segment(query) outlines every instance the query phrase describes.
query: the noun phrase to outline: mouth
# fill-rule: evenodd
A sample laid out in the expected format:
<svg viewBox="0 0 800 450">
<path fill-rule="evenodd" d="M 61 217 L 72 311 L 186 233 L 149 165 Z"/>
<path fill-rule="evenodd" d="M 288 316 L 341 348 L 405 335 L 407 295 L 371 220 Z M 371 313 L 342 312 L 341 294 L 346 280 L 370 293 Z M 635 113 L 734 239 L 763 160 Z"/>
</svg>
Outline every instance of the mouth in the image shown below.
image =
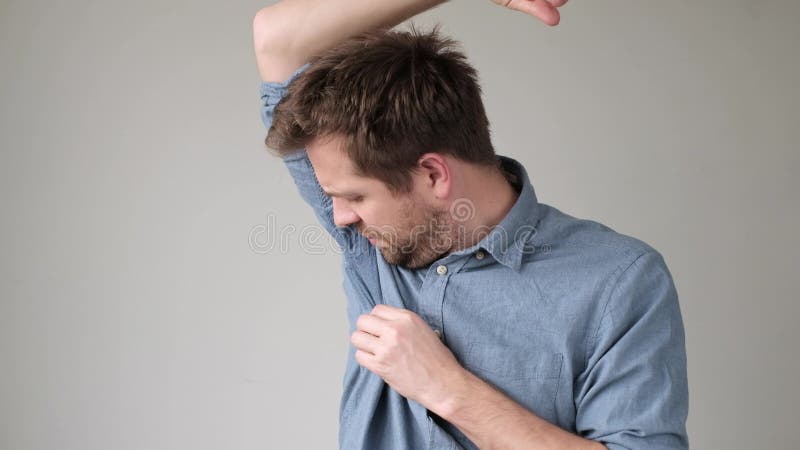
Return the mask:
<svg viewBox="0 0 800 450">
<path fill-rule="evenodd" d="M 379 236 L 374 232 L 369 232 L 368 233 L 366 229 L 364 230 L 358 230 L 359 234 L 360 234 L 365 238 L 373 245 L 375 245 L 381 240 Z"/>
<path fill-rule="evenodd" d="M 368 239 L 368 240 L 372 245 L 376 245 L 379 240 L 375 235 L 369 234 L 371 235 L 363 234 L 362 232 L 362 236 L 363 236 Z"/>
</svg>

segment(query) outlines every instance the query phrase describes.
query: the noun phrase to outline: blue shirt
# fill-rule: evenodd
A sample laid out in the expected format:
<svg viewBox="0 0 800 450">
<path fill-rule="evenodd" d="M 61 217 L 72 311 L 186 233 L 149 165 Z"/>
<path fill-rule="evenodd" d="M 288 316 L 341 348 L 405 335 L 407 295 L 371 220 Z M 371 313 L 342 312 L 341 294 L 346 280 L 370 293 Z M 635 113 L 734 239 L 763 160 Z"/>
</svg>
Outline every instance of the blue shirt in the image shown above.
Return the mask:
<svg viewBox="0 0 800 450">
<path fill-rule="evenodd" d="M 385 262 L 380 252 L 352 227 L 334 226 L 331 199 L 320 188 L 304 149 L 283 158 L 302 198 L 310 205 L 319 221 L 342 248 L 344 285 L 351 334 L 358 316 L 369 313 L 378 302 L 409 309 L 425 319 L 463 366 L 541 418 L 583 437 L 603 443 L 610 449 L 688 449 L 685 425 L 688 412 L 688 389 L 683 325 L 674 281 L 660 253 L 642 241 L 621 234 L 597 222 L 572 217 L 551 206 L 539 203 L 524 167 L 511 158 L 499 156 L 505 170 L 513 175 L 520 196 L 499 225 L 476 245 L 449 254 L 421 269 L 408 269 Z M 401 396 L 376 375 L 359 365 L 354 358 L 355 347 L 350 346 L 344 378 L 339 421 L 339 445 L 343 450 L 478 449 L 459 429 L 414 401 Z M 305 64 L 284 82 L 261 82 L 262 120 L 269 130 L 275 108 L 292 80 L 306 68 Z"/>
</svg>

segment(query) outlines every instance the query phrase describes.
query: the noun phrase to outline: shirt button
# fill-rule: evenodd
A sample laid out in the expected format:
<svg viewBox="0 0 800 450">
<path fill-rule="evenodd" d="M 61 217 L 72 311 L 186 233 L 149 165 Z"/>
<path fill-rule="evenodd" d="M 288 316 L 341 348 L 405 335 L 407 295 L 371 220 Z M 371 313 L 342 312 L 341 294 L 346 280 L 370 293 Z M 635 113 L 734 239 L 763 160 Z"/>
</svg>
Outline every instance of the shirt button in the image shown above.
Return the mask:
<svg viewBox="0 0 800 450">
<path fill-rule="evenodd" d="M 437 329 L 432 330 L 434 331 L 434 332 L 437 336 L 437 337 L 441 339 L 441 331 Z"/>
<path fill-rule="evenodd" d="M 485 253 L 482 251 L 480 250 L 475 253 L 475 258 L 479 260 L 481 260 L 485 257 Z"/>
<path fill-rule="evenodd" d="M 445 275 L 447 272 L 447 267 L 444 265 L 439 265 L 436 270 L 436 272 L 440 275 Z"/>
</svg>

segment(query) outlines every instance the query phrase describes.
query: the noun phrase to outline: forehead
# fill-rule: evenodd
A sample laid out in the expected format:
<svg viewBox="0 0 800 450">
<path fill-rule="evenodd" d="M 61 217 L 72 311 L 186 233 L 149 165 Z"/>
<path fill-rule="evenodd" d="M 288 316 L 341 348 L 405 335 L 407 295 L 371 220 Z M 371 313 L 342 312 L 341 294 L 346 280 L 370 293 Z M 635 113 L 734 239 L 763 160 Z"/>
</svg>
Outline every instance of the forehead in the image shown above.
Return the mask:
<svg viewBox="0 0 800 450">
<path fill-rule="evenodd" d="M 307 146 L 307 153 L 320 182 L 328 181 L 326 175 L 337 176 L 356 176 L 355 172 L 355 168 L 350 159 L 342 149 L 342 139 L 334 136 L 328 137 L 318 137 L 311 141 Z"/>
<path fill-rule="evenodd" d="M 336 136 L 329 136 L 324 138 L 316 138 L 307 145 L 307 154 L 312 165 L 318 181 L 324 190 L 347 193 L 373 191 L 386 187 L 381 181 L 374 178 L 361 176 L 356 173 L 355 167 L 348 155 L 343 151 L 343 138 Z"/>
</svg>

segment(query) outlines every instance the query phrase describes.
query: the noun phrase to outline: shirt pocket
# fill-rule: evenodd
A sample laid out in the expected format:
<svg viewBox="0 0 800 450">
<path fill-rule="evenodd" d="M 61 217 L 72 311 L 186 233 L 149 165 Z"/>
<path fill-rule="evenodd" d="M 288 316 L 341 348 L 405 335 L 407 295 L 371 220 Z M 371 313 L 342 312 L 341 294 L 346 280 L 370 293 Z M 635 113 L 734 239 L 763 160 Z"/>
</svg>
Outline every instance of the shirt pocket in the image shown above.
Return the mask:
<svg viewBox="0 0 800 450">
<path fill-rule="evenodd" d="M 562 371 L 563 354 L 546 350 L 528 349 L 518 351 L 486 342 L 474 341 L 467 346 L 462 363 L 465 368 L 538 416 L 550 421 L 555 421 L 555 402 Z"/>
</svg>

